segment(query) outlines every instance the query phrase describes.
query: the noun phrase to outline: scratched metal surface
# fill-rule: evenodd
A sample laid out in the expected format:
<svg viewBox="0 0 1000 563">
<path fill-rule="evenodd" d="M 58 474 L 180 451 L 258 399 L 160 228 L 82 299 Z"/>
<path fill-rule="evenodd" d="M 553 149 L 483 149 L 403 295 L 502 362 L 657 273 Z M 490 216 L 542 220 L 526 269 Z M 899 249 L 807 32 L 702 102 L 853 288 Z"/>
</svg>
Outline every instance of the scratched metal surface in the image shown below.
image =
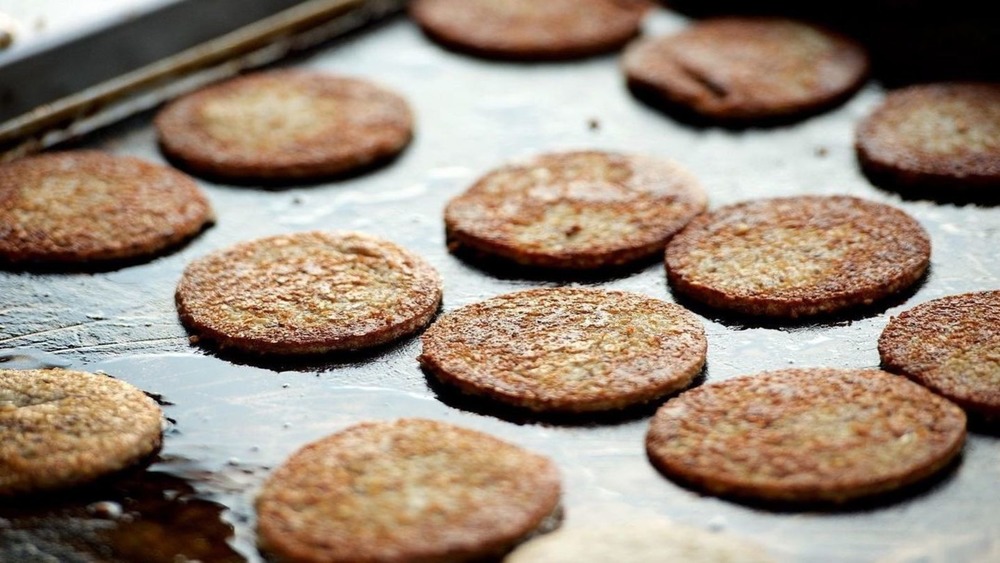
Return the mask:
<svg viewBox="0 0 1000 563">
<path fill-rule="evenodd" d="M 446 252 L 441 209 L 480 174 L 508 159 L 557 149 L 594 148 L 663 155 L 684 163 L 704 181 L 714 207 L 750 198 L 800 194 L 850 194 L 900 206 L 928 229 L 934 244 L 931 273 L 913 293 L 851 317 L 795 326 L 765 326 L 703 314 L 709 340 L 707 382 L 787 366 L 877 367 L 876 339 L 892 315 L 927 300 L 960 292 L 1000 288 L 1000 209 L 906 200 L 870 185 L 858 171 L 851 144 L 854 125 L 883 97 L 873 82 L 844 106 L 794 125 L 739 132 L 686 127 L 635 101 L 625 89 L 614 56 L 557 64 L 512 64 L 480 61 L 450 53 L 430 43 L 403 17 L 291 61 L 296 66 L 369 77 L 402 92 L 418 115 L 418 136 L 406 152 L 387 167 L 353 179 L 276 191 L 201 182 L 218 212 L 218 224 L 178 251 L 150 262 L 105 272 L 65 273 L 0 272 L 0 347 L 45 351 L 76 368 L 106 371 L 161 397 L 170 423 L 162 452 L 149 468 L 93 489 L 48 499 L 0 504 L 0 560 L 55 554 L 61 560 L 176 560 L 176 554 L 204 561 L 260 561 L 254 546 L 252 501 L 257 488 L 270 470 L 299 446 L 361 420 L 408 416 L 433 417 L 489 432 L 555 458 L 565 479 L 565 527 L 654 516 L 753 538 L 779 558 L 792 561 L 996 561 L 1000 556 L 1000 515 L 994 499 L 1000 478 L 1000 438 L 973 432 L 959 464 L 926 488 L 845 510 L 790 511 L 746 506 L 688 491 L 661 477 L 647 462 L 642 446 L 649 412 L 585 421 L 535 420 L 460 399 L 430 383 L 418 367 L 419 341 L 413 338 L 372 353 L 300 363 L 272 364 L 236 357 L 222 357 L 190 344 L 173 307 L 173 289 L 186 263 L 213 250 L 253 237 L 317 228 L 356 229 L 389 238 L 421 253 L 441 272 L 445 285 L 444 311 L 515 289 L 567 283 L 479 269 Z M 147 114 L 84 141 L 81 145 L 162 162 Z M 611 278 L 578 280 L 582 285 L 629 290 L 673 301 L 659 263 Z M 667 33 L 686 25 L 683 17 L 658 9 L 647 22 L 646 34 Z"/>
</svg>

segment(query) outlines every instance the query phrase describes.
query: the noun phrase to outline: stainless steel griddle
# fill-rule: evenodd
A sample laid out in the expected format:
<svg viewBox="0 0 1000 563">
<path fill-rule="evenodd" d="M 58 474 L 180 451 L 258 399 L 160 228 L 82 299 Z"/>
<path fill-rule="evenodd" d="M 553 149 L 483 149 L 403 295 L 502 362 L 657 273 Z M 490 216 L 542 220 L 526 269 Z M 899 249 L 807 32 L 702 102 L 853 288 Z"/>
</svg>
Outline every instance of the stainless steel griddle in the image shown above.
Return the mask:
<svg viewBox="0 0 1000 563">
<path fill-rule="evenodd" d="M 745 199 L 800 194 L 849 194 L 902 207 L 928 228 L 934 245 L 931 271 L 915 290 L 867 311 L 805 324 L 779 325 L 719 316 L 701 308 L 710 343 L 704 382 L 788 366 L 876 367 L 879 363 L 875 342 L 891 316 L 930 299 L 968 291 L 1000 288 L 1000 209 L 905 199 L 873 186 L 859 173 L 852 146 L 853 126 L 881 100 L 884 91 L 874 81 L 842 107 L 793 125 L 740 131 L 684 126 L 636 101 L 626 89 L 614 55 L 567 63 L 519 64 L 483 61 L 451 53 L 427 41 L 402 15 L 286 59 L 283 65 L 368 77 L 397 90 L 409 99 L 418 118 L 416 140 L 397 161 L 354 179 L 281 189 L 232 186 L 201 181 L 218 214 L 218 223 L 181 249 L 145 264 L 85 273 L 0 272 L 0 348 L 18 348 L 20 365 L 61 362 L 77 369 L 106 371 L 159 397 L 170 420 L 162 451 L 151 465 L 96 487 L 45 497 L 0 502 L 0 561 L 41 560 L 44 553 L 63 561 L 261 561 L 254 545 L 253 495 L 269 471 L 306 443 L 363 420 L 415 416 L 440 419 L 490 433 L 555 458 L 564 476 L 565 527 L 657 517 L 755 539 L 783 561 L 1000 561 L 1000 516 L 995 499 L 1000 481 L 1000 438 L 983 429 L 971 433 L 961 461 L 929 484 L 876 501 L 834 510 L 749 506 L 698 494 L 661 477 L 645 459 L 643 439 L 652 408 L 587 419 L 541 419 L 463 398 L 429 380 L 418 368 L 419 341 L 415 337 L 373 352 L 298 361 L 270 361 L 220 354 L 191 344 L 173 309 L 173 288 L 188 261 L 247 238 L 311 229 L 354 229 L 386 237 L 422 254 L 440 271 L 445 283 L 444 311 L 517 289 L 568 284 L 627 290 L 674 301 L 659 262 L 607 277 L 552 280 L 522 272 L 470 264 L 446 252 L 442 221 L 443 206 L 481 174 L 507 160 L 552 150 L 592 148 L 643 153 L 676 159 L 702 178 L 713 208 Z M 163 163 L 147 111 L 70 144 Z M 683 28 L 687 18 L 659 8 L 648 18 L 644 32 L 653 36 Z"/>
</svg>

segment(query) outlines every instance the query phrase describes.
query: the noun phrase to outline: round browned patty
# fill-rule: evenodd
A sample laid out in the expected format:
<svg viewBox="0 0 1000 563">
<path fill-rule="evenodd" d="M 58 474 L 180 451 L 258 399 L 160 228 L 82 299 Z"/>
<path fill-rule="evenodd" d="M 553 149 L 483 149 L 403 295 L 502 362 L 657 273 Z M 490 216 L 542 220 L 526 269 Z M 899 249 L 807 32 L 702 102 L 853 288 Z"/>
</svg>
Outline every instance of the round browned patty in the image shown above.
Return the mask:
<svg viewBox="0 0 1000 563">
<path fill-rule="evenodd" d="M 827 108 L 844 100 L 860 88 L 868 74 L 869 60 L 863 47 L 848 37 L 804 22 L 772 17 L 722 17 L 701 21 L 676 34 L 637 42 L 625 52 L 623 66 L 629 85 L 635 92 L 668 110 L 674 110 L 719 122 L 761 122 L 777 118 L 799 117 Z"/>
<path fill-rule="evenodd" d="M 931 246 L 928 234 L 916 220 L 895 207 L 846 196 L 802 196 L 752 201 L 731 205 L 697 218 L 671 241 L 666 250 L 666 264 L 669 281 L 677 292 L 711 306 L 750 315 L 786 318 L 795 318 L 835 312 L 872 303 L 903 290 L 920 279 L 929 265 Z"/>
<path fill-rule="evenodd" d="M 858 126 L 856 137 L 856 149 L 862 167 L 876 180 L 898 188 L 932 188 L 946 193 L 958 189 L 1000 188 L 1000 84 L 974 83 L 940 83 L 912 86 L 890 92 L 880 106 Z"/>
<path fill-rule="evenodd" d="M 894 490 L 924 479 L 944 468 L 962 449 L 966 433 L 966 414 L 957 406 L 905 378 L 881 371 L 816 368 L 765 372 L 701 386 L 668 401 L 655 415 L 645 441 L 650 461 L 667 476 L 713 494 L 759 500 L 797 502 L 840 502 Z"/>
<path fill-rule="evenodd" d="M 242 243 L 193 262 L 186 268 L 175 293 L 181 321 L 198 335 L 223 347 L 264 354 L 306 354 L 373 347 L 412 333 L 426 325 L 439 308 L 442 292 L 439 274 L 420 257 L 391 242 L 365 234 L 346 232 L 308 232 L 276 236 Z"/>
<path fill-rule="evenodd" d="M 652 519 L 631 521 L 600 526 L 564 528 L 534 539 L 517 548 L 511 555 L 504 559 L 504 563 L 665 563 L 673 562 L 696 563 L 772 563 L 776 561 L 765 553 L 762 548 L 751 542 L 722 533 L 711 532 L 663 520 Z"/>
<path fill-rule="evenodd" d="M 72 151 L 28 157 L 0 166 L 0 261 L 12 264 L 66 265 L 137 258 L 154 255 L 193 236 L 215 219 L 208 200 L 193 180 L 177 171 L 129 157 L 116 156 L 96 151 Z"/>
<path fill-rule="evenodd" d="M 538 411 L 584 412 L 616 409 L 657 399 L 689 385 L 705 364 L 707 343 L 700 319 L 680 306 L 632 293 L 591 289 L 551 288 L 514 292 L 461 308 L 440 318 L 424 333 L 421 364 L 442 381 L 467 392 Z"/>
<path fill-rule="evenodd" d="M 452 244 L 532 266 L 574 269 L 589 269 L 622 265 L 652 256 L 661 251 L 669 238 L 707 207 L 707 198 L 698 180 L 682 167 L 668 160 L 594 151 L 547 154 L 502 167 L 487 174 L 462 194 L 449 202 L 445 211 L 446 230 Z"/>
<path fill-rule="evenodd" d="M 155 119 L 162 150 L 177 163 L 196 173 L 215 178 L 239 180 L 279 180 L 312 179 L 350 173 L 391 158 L 403 150 L 412 138 L 413 119 L 407 103 L 399 95 L 365 80 L 300 70 L 281 70 L 251 74 L 216 84 L 182 97 L 166 106 Z"/>
<path fill-rule="evenodd" d="M 906 376 L 955 402 L 970 411 L 993 417 L 1000 415 L 1000 291 L 986 291 L 944 297 L 917 306 L 892 319 L 879 338 L 878 346 L 883 368 Z"/>
<path fill-rule="evenodd" d="M 582 57 L 615 50 L 639 33 L 640 23 L 649 6 L 645 1 L 627 0 L 415 0 L 410 3 L 410 15 L 429 37 L 448 47 L 478 56 L 507 59 L 566 59 Z"/>
<path fill-rule="evenodd" d="M 155 452 L 161 446 L 162 416 L 159 406 L 140 390 L 129 384 L 107 376 L 76 371 L 51 369 L 47 370 L 0 370 L 0 496 L 46 491 L 88 483 L 133 465 Z"/>
<path fill-rule="evenodd" d="M 257 498 L 258 542 L 263 551 L 283 561 L 421 563 L 477 561 L 503 554 L 542 524 L 558 507 L 560 496 L 560 475 L 551 460 L 486 434 L 431 420 L 403 419 L 395 421 L 362 423 L 301 448 L 270 476 Z"/>
</svg>

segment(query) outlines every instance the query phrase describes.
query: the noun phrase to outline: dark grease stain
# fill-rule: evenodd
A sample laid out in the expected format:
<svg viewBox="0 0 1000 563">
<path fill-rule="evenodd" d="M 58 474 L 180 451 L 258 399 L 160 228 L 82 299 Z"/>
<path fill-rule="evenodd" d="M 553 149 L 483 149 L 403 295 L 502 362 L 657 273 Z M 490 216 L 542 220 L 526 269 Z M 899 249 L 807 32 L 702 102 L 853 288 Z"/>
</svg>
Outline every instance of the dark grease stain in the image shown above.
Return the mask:
<svg viewBox="0 0 1000 563">
<path fill-rule="evenodd" d="M 198 497 L 190 483 L 169 474 L 156 471 L 132 471 L 121 475 L 113 481 L 68 491 L 3 500 L 0 504 L 0 561 L 26 561 L 49 560 L 72 562 L 108 561 L 115 562 L 173 563 L 178 561 L 231 562 L 246 561 L 228 543 L 234 528 L 220 518 L 225 509 L 223 505 Z"/>
<path fill-rule="evenodd" d="M 29 348 L 13 348 L 9 349 L 0 349 L 0 369 L 27 370 L 61 368 L 65 368 L 70 366 L 72 362 L 55 354 Z"/>
</svg>

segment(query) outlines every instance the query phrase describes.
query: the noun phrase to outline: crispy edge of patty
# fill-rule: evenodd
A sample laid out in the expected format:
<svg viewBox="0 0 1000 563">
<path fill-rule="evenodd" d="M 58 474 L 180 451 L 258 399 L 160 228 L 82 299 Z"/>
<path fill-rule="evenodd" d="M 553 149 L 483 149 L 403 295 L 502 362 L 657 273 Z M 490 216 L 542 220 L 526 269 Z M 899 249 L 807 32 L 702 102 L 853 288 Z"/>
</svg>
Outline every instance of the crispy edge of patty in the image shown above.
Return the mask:
<svg viewBox="0 0 1000 563">
<path fill-rule="evenodd" d="M 679 116 L 734 126 L 765 125 L 804 118 L 840 104 L 857 92 L 869 76 L 870 62 L 864 47 L 852 38 L 816 24 L 776 17 L 752 16 L 727 16 L 704 20 L 676 34 L 636 41 L 626 49 L 621 65 L 628 87 L 641 98 L 671 113 Z M 662 52 L 667 46 L 682 45 L 691 38 L 718 37 L 717 41 L 733 41 L 734 30 L 752 41 L 753 36 L 769 26 L 798 24 L 826 38 L 833 46 L 828 51 L 831 62 L 842 66 L 851 77 L 837 84 L 814 88 L 812 96 L 794 102 L 775 100 L 763 102 L 754 89 L 746 90 L 750 98 L 742 103 L 731 102 L 733 85 L 722 83 L 711 75 L 710 69 L 700 69 L 678 63 L 667 73 L 653 72 L 644 61 L 650 58 L 662 58 Z M 694 94 L 690 85 L 700 85 Z M 672 83 L 685 84 L 683 88 Z M 768 76 L 767 82 L 776 79 Z"/>
<path fill-rule="evenodd" d="M 783 319 L 794 319 L 836 313 L 876 303 L 910 287 L 923 277 L 930 265 L 931 243 L 929 235 L 916 220 L 898 208 L 849 196 L 795 196 L 783 198 L 751 200 L 727 206 L 695 218 L 667 244 L 665 262 L 669 284 L 679 293 L 713 308 L 747 315 Z M 692 279 L 696 265 L 691 263 L 689 255 L 703 239 L 712 239 L 710 232 L 717 223 L 729 221 L 730 216 L 743 214 L 746 209 L 759 220 L 747 228 L 769 230 L 772 226 L 769 219 L 774 213 L 767 208 L 798 201 L 803 205 L 820 206 L 845 203 L 862 208 L 862 213 L 871 224 L 881 224 L 894 230 L 893 242 L 902 241 L 907 248 L 903 258 L 909 258 L 902 268 L 877 283 L 852 283 L 860 277 L 856 267 L 850 272 L 837 271 L 845 286 L 834 291 L 809 289 L 805 291 L 795 290 L 792 295 L 780 295 L 739 294 L 713 286 L 704 280 Z"/>
<path fill-rule="evenodd" d="M 998 361 L 1000 361 L 1000 291 L 983 291 L 947 296 L 918 305 L 891 319 L 878 339 L 878 349 L 883 368 L 891 372 L 902 374 L 954 402 L 969 411 L 991 418 L 1000 416 L 1000 389 L 992 389 L 979 385 L 959 384 L 960 374 L 954 371 L 944 374 L 939 373 L 943 364 L 956 352 L 967 350 L 969 346 L 977 343 L 977 335 L 990 330 L 995 334 L 992 342 L 997 348 Z"/>
<path fill-rule="evenodd" d="M 0 239 L 0 259 L 9 264 L 19 265 L 30 264 L 67 265 L 110 262 L 151 257 L 193 237 L 215 221 L 214 212 L 205 194 L 191 178 L 176 170 L 131 157 L 114 155 L 94 150 L 77 150 L 43 154 L 18 160 L 0 167 L 0 233 L 7 232 Z M 135 201 L 120 197 L 114 209 L 98 209 L 86 205 L 86 194 L 81 194 L 77 201 L 59 200 L 60 205 L 72 204 L 80 208 L 70 221 L 59 225 L 60 232 L 54 233 L 48 228 L 41 230 L 16 222 L 10 214 L 15 212 L 23 189 L 41 190 L 39 184 L 56 171 L 70 170 L 79 174 L 82 182 L 89 180 L 105 182 L 108 178 L 120 181 L 116 190 L 135 196 L 146 192 L 145 184 L 155 182 L 169 186 L 171 190 L 157 192 L 157 202 L 165 205 L 161 208 L 150 208 L 148 196 Z M 109 222 L 107 229 L 113 229 L 113 235 L 94 237 L 94 225 L 103 221 Z M 58 245 L 50 238 L 56 235 L 67 240 Z M 123 222 L 136 228 L 122 229 Z"/>
<path fill-rule="evenodd" d="M 857 370 L 826 368 L 792 368 L 750 375 L 702 386 L 684 393 L 663 405 L 652 419 L 646 438 L 647 454 L 652 465 L 669 478 L 719 496 L 750 500 L 802 504 L 843 503 L 900 489 L 928 478 L 945 468 L 961 453 L 966 438 L 966 415 L 957 405 L 902 377 L 879 370 L 869 369 Z M 687 438 L 700 440 L 722 426 L 735 409 L 746 403 L 745 391 L 772 382 L 785 385 L 799 385 L 799 389 L 820 405 L 833 401 L 883 409 L 881 415 L 891 414 L 885 404 L 888 391 L 895 391 L 893 398 L 907 397 L 927 404 L 934 412 L 932 433 L 936 439 L 932 457 L 896 467 L 875 478 L 867 478 L 872 470 L 865 470 L 865 478 L 839 478 L 784 484 L 773 479 L 768 482 L 755 482 L 751 475 L 732 475 L 718 469 L 711 460 L 720 456 L 746 455 L 749 445 L 741 435 L 731 436 L 723 446 L 707 450 L 694 462 L 702 468 L 694 469 L 683 459 L 674 459 L 670 445 L 680 439 L 676 432 L 669 432 L 665 426 L 669 411 L 678 408 L 689 410 L 691 401 L 707 395 L 710 400 L 730 409 L 723 416 L 706 419 L 707 413 L 685 412 L 689 417 L 701 416 L 692 423 L 701 428 L 696 437 L 691 430 L 683 431 Z M 815 459 L 813 454 L 796 446 L 789 450 L 750 452 L 758 458 L 758 465 L 774 465 L 778 462 Z M 864 385 L 851 384 L 856 392 L 849 397 L 826 393 L 817 388 L 815 378 L 869 378 Z M 852 463 L 854 469 L 868 461 L 865 455 Z M 759 423 L 751 432 L 766 433 L 767 429 Z M 782 398 L 772 398 L 772 406 L 781 404 Z M 821 450 L 830 447 L 821 442 L 815 446 Z M 786 381 L 795 378 L 806 381 Z M 822 436 L 811 437 L 822 440 Z"/>
<path fill-rule="evenodd" d="M 697 178 L 683 166 L 671 160 L 601 151 L 571 151 L 556 153 L 544 153 L 522 162 L 512 162 L 490 171 L 479 178 L 465 191 L 449 201 L 445 210 L 445 230 L 451 251 L 471 249 L 483 257 L 496 258 L 529 267 L 562 270 L 594 270 L 625 266 L 656 255 L 676 233 L 707 208 L 707 195 Z M 596 244 L 585 250 L 577 251 L 553 250 L 522 243 L 503 233 L 493 236 L 479 234 L 457 215 L 459 206 L 468 206 L 469 202 L 502 203 L 502 198 L 483 193 L 486 185 L 498 175 L 510 173 L 529 175 L 535 170 L 548 170 L 557 169 L 570 159 L 582 156 L 602 157 L 609 163 L 627 163 L 635 173 L 650 169 L 658 174 L 679 178 L 671 187 L 670 193 L 659 198 L 662 204 L 684 204 L 684 210 L 669 218 L 665 224 L 612 244 Z M 618 215 L 627 219 L 629 209 L 622 209 Z M 562 202 L 585 204 L 575 200 L 562 198 Z M 623 204 L 614 204 L 608 208 L 623 208 Z M 638 184 L 629 188 L 641 188 Z M 630 176 L 627 183 L 635 180 Z"/>
<path fill-rule="evenodd" d="M 361 171 L 389 160 L 403 151 L 413 138 L 413 114 L 406 100 L 394 91 L 366 79 L 299 70 L 277 70 L 256 72 L 213 84 L 174 100 L 161 109 L 154 120 L 160 147 L 164 154 L 183 168 L 203 177 L 225 181 L 287 181 L 332 178 Z M 198 123 L 201 110 L 205 105 L 235 93 L 268 88 L 275 83 L 284 87 L 289 83 L 299 84 L 302 90 L 314 90 L 335 100 L 343 89 L 360 89 L 394 107 L 394 119 L 391 125 L 382 127 L 379 134 L 359 135 L 346 141 L 335 138 L 340 128 L 327 126 L 323 139 L 309 138 L 284 148 L 267 147 L 256 152 L 227 147 L 225 143 L 215 139 Z"/>
<path fill-rule="evenodd" d="M 205 339 L 224 349 L 234 349 L 253 354 L 270 355 L 308 355 L 370 348 L 391 342 L 414 333 L 429 323 L 440 307 L 442 296 L 442 282 L 436 270 L 421 257 L 390 241 L 361 233 L 317 231 L 274 236 L 244 242 L 215 252 L 188 265 L 175 291 L 175 301 L 181 322 L 194 333 L 197 340 Z M 368 243 L 383 246 L 408 260 L 414 270 L 415 284 L 406 290 L 408 301 L 414 302 L 417 311 L 402 321 L 361 334 L 342 334 L 342 330 L 324 331 L 320 329 L 308 330 L 309 335 L 284 338 L 237 334 L 220 325 L 213 310 L 202 310 L 197 301 L 199 292 L 204 291 L 203 285 L 216 286 L 221 282 L 209 274 L 204 281 L 200 271 L 224 266 L 229 269 L 242 263 L 239 254 L 260 245 L 267 245 L 276 240 L 293 242 L 303 237 L 319 237 L 329 243 L 339 243 L 353 236 Z M 216 287 L 215 290 L 224 294 L 224 290 Z M 373 309 L 370 314 L 378 313 Z"/>
<path fill-rule="evenodd" d="M 855 135 L 855 149 L 859 163 L 867 175 L 877 183 L 905 192 L 909 190 L 929 190 L 933 193 L 944 195 L 960 190 L 974 196 L 978 192 L 984 197 L 1000 197 L 984 190 L 1000 188 L 1000 141 L 994 150 L 981 153 L 962 148 L 952 155 L 936 154 L 912 143 L 911 138 L 898 131 L 894 121 L 921 110 L 934 110 L 935 104 L 956 99 L 969 104 L 979 111 L 973 111 L 967 116 L 972 123 L 988 118 L 986 114 L 989 108 L 1000 103 L 1000 85 L 987 83 L 935 83 L 912 86 L 890 91 L 880 105 L 858 124 Z M 996 119 L 1000 120 L 1000 111 L 994 110 Z"/>
<path fill-rule="evenodd" d="M 559 472 L 552 460 L 487 434 L 436 420 L 407 418 L 390 421 L 363 422 L 302 447 L 271 474 L 254 502 L 258 515 L 258 542 L 264 552 L 293 560 L 310 561 L 332 561 L 435 562 L 460 561 L 501 555 L 535 531 L 559 506 L 561 491 Z M 377 525 L 348 516 L 344 522 L 324 517 L 322 522 L 289 522 L 285 516 L 302 512 L 288 506 L 289 496 L 308 495 L 307 504 L 321 505 L 334 494 L 366 495 L 347 491 L 355 484 L 364 485 L 363 481 L 390 495 L 408 485 L 419 486 L 427 478 L 420 473 L 434 469 L 432 465 L 446 463 L 449 470 L 462 465 L 472 465 L 452 477 L 466 479 L 471 468 L 495 478 L 501 464 L 520 467 L 519 473 L 507 475 L 509 494 L 494 498 L 478 512 L 466 512 L 465 521 L 443 527 L 428 518 L 402 523 L 403 516 L 392 511 L 392 498 L 380 513 L 389 535 L 373 542 L 361 537 Z M 373 475 L 369 472 L 356 473 L 346 466 L 363 462 L 373 453 L 371 443 L 381 444 L 379 456 L 389 451 L 393 459 L 400 456 L 392 475 Z M 328 526 L 348 527 L 345 541 L 334 541 L 313 529 L 311 538 L 294 536 L 291 527 Z M 451 456 L 466 448 L 473 454 L 449 461 L 429 459 L 421 450 L 440 455 L 439 443 L 446 443 Z M 428 492 L 433 495 L 461 494 L 462 498 L 451 499 L 460 504 L 478 501 L 463 495 L 468 486 Z M 445 546 L 434 542 L 432 531 L 442 528 L 452 534 L 460 528 L 462 538 L 450 537 Z M 514 491 L 518 497 L 531 496 L 530 505 L 514 504 Z M 381 503 L 380 495 L 367 496 L 366 503 Z M 296 487 L 308 487 L 306 491 L 296 491 Z M 434 497 L 430 502 L 444 502 Z M 409 464 L 415 465 L 408 475 Z"/>
<path fill-rule="evenodd" d="M 441 381 L 456 387 L 466 394 L 475 395 L 539 412 L 556 412 L 577 413 L 613 410 L 653 401 L 690 385 L 704 367 L 707 351 L 707 340 L 700 322 L 693 314 L 677 305 L 626 292 L 562 288 L 529 290 L 506 294 L 461 308 L 445 315 L 429 327 L 422 337 L 423 350 L 418 359 L 421 365 Z M 540 308 L 548 308 L 543 299 L 584 299 L 588 298 L 626 301 L 641 313 L 640 306 L 659 307 L 659 313 L 674 316 L 696 340 L 683 357 L 674 357 L 670 377 L 650 382 L 636 381 L 625 391 L 592 394 L 540 392 L 539 388 L 510 384 L 503 376 L 508 373 L 519 373 L 519 362 L 516 356 L 510 358 L 504 369 L 497 373 L 483 366 L 470 372 L 464 365 L 455 363 L 453 356 L 463 344 L 455 344 L 461 335 L 473 330 L 469 325 L 481 318 L 482 306 L 506 302 L 519 307 L 526 300 L 535 300 Z M 489 318 L 482 321 L 488 327 L 497 319 Z M 546 352 L 549 357 L 559 355 L 559 350 Z M 670 358 L 657 358 L 666 364 Z"/>
<path fill-rule="evenodd" d="M 588 5 L 596 5 L 610 14 L 614 14 L 613 19 L 604 20 L 604 29 L 596 35 L 578 36 L 565 32 L 561 35 L 551 35 L 552 26 L 548 26 L 550 31 L 542 39 L 526 30 L 506 29 L 504 33 L 486 35 L 478 28 L 469 29 L 452 21 L 455 8 L 461 11 L 466 0 L 414 0 L 409 7 L 409 16 L 430 39 L 449 49 L 484 58 L 529 61 L 553 61 L 583 58 L 616 50 L 639 34 L 641 22 L 649 6 L 645 2 L 635 1 L 632 7 L 605 0 L 583 0 Z M 574 17 L 569 12 L 566 17 Z"/>
<path fill-rule="evenodd" d="M 62 489 L 88 483 L 135 465 L 158 450 L 162 440 L 162 410 L 153 400 L 139 389 L 123 381 L 107 376 L 73 370 L 46 369 L 42 370 L 0 370 L 0 389 L 30 386 L 29 391 L 40 391 L 48 397 L 29 397 L 31 404 L 16 406 L 17 397 L 13 397 L 14 407 L 0 406 L 0 434 L 19 432 L 14 438 L 0 441 L 0 463 L 4 477 L 0 486 L 0 497 Z M 113 429 L 101 424 L 106 435 L 100 440 L 86 440 L 71 448 L 57 448 L 57 444 L 43 439 L 75 429 L 90 434 L 92 424 L 87 424 L 87 420 L 106 419 L 114 416 Z M 30 443 L 41 450 L 29 456 L 23 449 L 23 440 L 31 436 L 42 438 Z M 68 413 L 60 403 L 68 400 L 79 403 Z M 18 409 L 28 409 L 31 413 L 18 415 Z M 62 439 L 59 444 L 65 446 L 71 445 Z"/>
</svg>

